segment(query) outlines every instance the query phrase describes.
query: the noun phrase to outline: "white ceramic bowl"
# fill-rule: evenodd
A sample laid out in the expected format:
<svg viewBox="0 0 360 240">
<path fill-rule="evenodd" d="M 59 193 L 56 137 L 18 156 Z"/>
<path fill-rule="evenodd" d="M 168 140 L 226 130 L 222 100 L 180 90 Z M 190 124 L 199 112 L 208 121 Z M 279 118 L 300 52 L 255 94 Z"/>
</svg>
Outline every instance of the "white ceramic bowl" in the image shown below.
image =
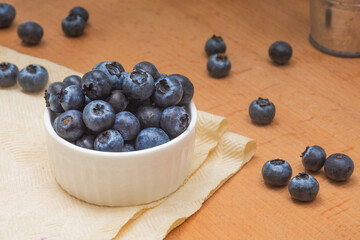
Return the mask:
<svg viewBox="0 0 360 240">
<path fill-rule="evenodd" d="M 189 107 L 191 119 L 190 124 L 187 130 L 179 136 L 165 144 L 149 149 L 131 152 L 121 152 L 117 153 L 107 152 L 103 152 L 81 148 L 63 139 L 57 135 L 52 126 L 50 110 L 45 109 L 44 115 L 44 119 L 47 137 L 47 144 L 49 156 L 51 161 L 56 180 L 62 188 L 70 194 L 77 198 L 87 202 L 99 205 L 112 206 L 130 206 L 148 203 L 162 198 L 173 192 L 180 187 L 189 173 L 191 163 L 193 155 L 195 139 L 195 128 L 197 117 L 197 113 L 195 105 L 192 102 Z"/>
</svg>

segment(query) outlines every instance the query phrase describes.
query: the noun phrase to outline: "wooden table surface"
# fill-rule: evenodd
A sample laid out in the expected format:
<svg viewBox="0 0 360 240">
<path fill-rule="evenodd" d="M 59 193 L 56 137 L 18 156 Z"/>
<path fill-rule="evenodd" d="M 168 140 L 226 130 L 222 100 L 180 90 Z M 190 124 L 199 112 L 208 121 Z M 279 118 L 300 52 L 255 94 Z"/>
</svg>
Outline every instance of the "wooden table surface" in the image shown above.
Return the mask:
<svg viewBox="0 0 360 240">
<path fill-rule="evenodd" d="M 287 0 L 258 0 L 140 1 L 117 1 L 80 0 L 75 3 L 84 7 L 90 12 L 89 23 L 82 37 L 75 39 L 65 37 L 61 29 L 61 21 L 74 5 L 73 1 L 14 0 L 10 1 L 16 8 L 17 14 L 14 24 L 8 29 L 0 30 L 0 44 L 20 52 L 47 59 L 81 72 L 89 71 L 97 62 L 108 60 L 118 60 L 129 72 L 138 61 L 146 60 L 154 63 L 161 73 L 180 73 L 189 77 L 194 84 L 196 91 L 194 100 L 198 109 L 227 117 L 229 121 L 229 130 L 256 139 L 258 147 L 255 157 L 208 200 L 199 211 L 168 235 L 168 239 L 360 239 L 360 159 L 360 97 L 360 59 L 346 59 L 329 56 L 314 49 L 308 41 L 309 27 L 309 1 Z M 320 191 L 315 201 L 305 204 L 292 201 L 286 187 L 273 189 L 264 185 L 261 173 L 261 166 L 270 159 L 283 158 L 291 164 L 294 175 L 304 170 L 299 157 L 307 145 L 321 145 L 329 155 L 338 151 L 349 155 L 355 162 L 355 170 L 349 182 L 339 183 L 329 181 L 322 170 L 314 174 L 320 185 Z M 227 53 L 232 65 L 231 75 L 220 80 L 209 77 L 206 70 L 205 41 L 214 34 L 222 35 L 227 44 Z M 249 119 L 248 110 L 249 103 L 259 96 L 268 98 L 276 104 L 277 113 L 272 125 L 262 127 L 253 125 Z M 43 26 L 45 34 L 40 45 L 32 47 L 22 46 L 16 32 L 17 26 L 25 20 L 37 21 Z M 285 40 L 293 46 L 293 57 L 288 65 L 279 67 L 272 64 L 267 53 L 269 45 L 276 40 Z"/>
</svg>

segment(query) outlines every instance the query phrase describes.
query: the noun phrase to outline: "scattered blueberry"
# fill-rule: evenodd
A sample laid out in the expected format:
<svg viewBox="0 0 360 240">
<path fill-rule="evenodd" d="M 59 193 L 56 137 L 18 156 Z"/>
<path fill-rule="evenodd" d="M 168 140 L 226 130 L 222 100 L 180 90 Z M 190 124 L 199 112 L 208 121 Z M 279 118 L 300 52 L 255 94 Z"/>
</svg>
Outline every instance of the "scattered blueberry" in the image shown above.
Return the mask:
<svg viewBox="0 0 360 240">
<path fill-rule="evenodd" d="M 136 139 L 135 146 L 136 150 L 141 150 L 150 148 L 161 145 L 165 143 L 170 141 L 169 137 L 162 129 L 158 128 L 146 128 L 141 131 L 138 135 Z"/>
<path fill-rule="evenodd" d="M 149 73 L 142 71 L 134 71 L 123 79 L 123 92 L 127 95 L 129 99 L 134 100 L 144 100 L 150 97 L 152 94 L 154 90 L 154 81 L 152 77 Z"/>
<path fill-rule="evenodd" d="M 130 76 L 130 73 L 129 72 L 125 72 L 125 71 L 121 73 L 121 78 L 124 79 Z"/>
<path fill-rule="evenodd" d="M 194 94 L 194 87 L 191 81 L 186 77 L 180 74 L 173 74 L 169 75 L 169 78 L 174 78 L 178 80 L 182 86 L 183 90 L 183 95 L 181 101 L 177 104 L 181 106 L 182 106 L 190 104 Z"/>
<path fill-rule="evenodd" d="M 124 144 L 124 147 L 122 148 L 122 152 L 128 152 L 135 151 L 135 147 L 132 145 L 128 143 Z"/>
<path fill-rule="evenodd" d="M 28 22 L 24 22 L 19 25 L 17 31 L 19 37 L 24 45 L 29 45 L 29 46 L 33 45 L 37 45 L 39 43 L 43 36 L 43 29 L 38 23 L 30 21 L 26 21 Z"/>
<path fill-rule="evenodd" d="M 75 85 L 79 87 L 80 89 L 81 87 L 81 77 L 77 75 L 71 75 L 69 76 L 65 78 L 64 78 L 63 82 L 65 85 L 65 87 L 67 87 L 71 85 Z"/>
<path fill-rule="evenodd" d="M 215 78 L 222 78 L 228 75 L 230 71 L 231 67 L 231 64 L 228 58 L 228 57 L 223 54 L 214 54 L 210 56 L 207 63 L 207 69 L 210 75 L 211 76 Z"/>
<path fill-rule="evenodd" d="M 317 180 L 312 176 L 304 172 L 305 173 L 300 173 L 289 181 L 288 189 L 292 198 L 296 200 L 305 202 L 312 201 L 317 195 L 319 191 L 319 184 Z"/>
<path fill-rule="evenodd" d="M 153 94 L 152 98 L 156 105 L 160 106 L 161 107 L 167 107 L 176 105 L 181 101 L 183 94 L 183 88 L 179 81 L 175 78 L 165 77 L 166 78 L 161 78 L 156 81 L 155 84 L 155 90 Z"/>
<path fill-rule="evenodd" d="M 81 137 L 81 138 L 77 140 L 75 144 L 80 147 L 88 149 L 94 149 L 94 146 L 95 136 L 90 134 L 87 134 Z"/>
<path fill-rule="evenodd" d="M 105 130 L 109 129 L 113 126 L 115 118 L 115 113 L 111 105 L 108 103 L 104 101 L 100 100 L 95 100 L 86 105 L 83 111 L 83 120 L 87 128 L 94 132 L 101 132 Z"/>
<path fill-rule="evenodd" d="M 287 43 L 282 41 L 277 41 L 272 44 L 269 49 L 269 55 L 272 60 L 277 64 L 282 65 L 287 63 L 290 59 L 292 55 L 292 50 L 291 46 Z"/>
<path fill-rule="evenodd" d="M 288 162 L 284 160 L 280 159 L 275 159 L 273 160 L 267 161 L 263 166 L 262 171 L 262 175 L 265 181 L 265 183 L 274 186 L 285 186 L 290 179 L 292 174 L 292 169 Z"/>
<path fill-rule="evenodd" d="M 131 113 L 126 111 L 118 112 L 115 116 L 115 120 L 113 128 L 121 133 L 125 141 L 129 141 L 135 139 L 141 128 L 139 121 L 134 114 Z"/>
<path fill-rule="evenodd" d="M 99 134 L 97 138 L 95 139 L 94 144 L 94 149 L 99 151 L 112 152 L 121 152 L 122 149 L 124 145 L 124 140 L 122 136 L 118 131 L 111 129 L 109 129 Z"/>
<path fill-rule="evenodd" d="M 94 66 L 93 70 L 98 70 L 102 71 L 107 75 L 111 82 L 112 89 L 122 89 L 122 83 L 123 79 L 122 74 L 125 70 L 121 64 L 115 61 L 109 62 L 104 61 L 99 63 Z"/>
<path fill-rule="evenodd" d="M 60 93 L 60 101 L 62 108 L 66 111 L 72 109 L 81 110 L 84 106 L 85 99 L 84 95 L 79 87 L 75 85 L 71 85 L 67 87 L 62 89 Z"/>
<path fill-rule="evenodd" d="M 111 91 L 111 82 L 107 75 L 103 72 L 99 70 L 94 70 L 87 72 L 82 78 L 81 85 L 82 83 L 82 89 L 83 93 L 91 99 L 93 100 L 100 99 L 104 99 L 110 95 Z"/>
<path fill-rule="evenodd" d="M 161 118 L 160 123 L 161 128 L 171 137 L 176 137 L 178 136 L 186 130 L 189 125 L 190 121 L 190 117 L 189 115 L 183 107 L 176 106 L 172 106 L 165 109 L 162 114 Z"/>
<path fill-rule="evenodd" d="M 324 166 L 324 170 L 327 177 L 333 180 L 338 181 L 346 181 L 352 174 L 354 170 L 354 164 L 352 159 L 348 156 L 344 154 L 340 153 L 336 153 L 331 155 L 325 160 Z"/>
<path fill-rule="evenodd" d="M 123 93 L 122 90 L 113 90 L 110 95 L 107 99 L 106 101 L 112 106 L 116 114 L 117 113 L 118 113 L 125 110 L 129 103 L 129 102 L 126 97 Z"/>
<path fill-rule="evenodd" d="M 212 37 L 208 39 L 205 45 L 205 50 L 208 56 L 210 56 L 214 54 L 221 53 L 225 53 L 226 49 L 226 45 L 222 37 L 220 36 L 213 35 Z"/>
<path fill-rule="evenodd" d="M 82 35 L 85 28 L 85 24 L 86 24 L 82 17 L 81 17 L 77 15 L 70 15 L 63 19 L 62 24 L 62 29 L 65 34 L 66 35 L 70 37 L 78 37 Z"/>
<path fill-rule="evenodd" d="M 64 110 L 60 102 L 60 94 L 65 85 L 63 82 L 52 82 L 45 91 L 45 96 L 44 96 L 46 104 L 46 107 L 50 109 L 51 111 L 56 113 L 60 113 L 64 112 Z"/>
<path fill-rule="evenodd" d="M 275 107 L 273 103 L 267 99 L 266 99 L 259 97 L 259 98 L 250 103 L 249 110 L 249 114 L 253 122 L 260 125 L 265 125 L 271 123 L 274 117 L 276 112 Z"/>
<path fill-rule="evenodd" d="M 79 6 L 74 6 L 76 7 L 73 7 L 70 11 L 69 15 L 76 15 L 80 16 L 86 23 L 88 21 L 89 15 L 88 11 L 84 8 Z"/>
<path fill-rule="evenodd" d="M 39 65 L 31 64 L 24 68 L 20 71 L 18 77 L 18 81 L 23 90 L 29 92 L 36 92 L 42 90 L 46 85 L 48 81 L 48 74 L 47 70 L 43 67 Z"/>
<path fill-rule="evenodd" d="M 18 77 L 19 71 L 16 65 L 7 62 L 4 62 L 0 63 L 0 87 L 7 87 L 11 86 L 15 84 Z M 1 14 L 0 17 L 1 19 Z"/>
<path fill-rule="evenodd" d="M 158 79 L 160 76 L 160 75 L 156 67 L 151 63 L 146 61 L 143 61 L 138 63 L 134 66 L 133 71 L 144 71 L 150 74 L 154 80 L 154 81 Z"/>
<path fill-rule="evenodd" d="M 306 147 L 305 151 L 302 153 L 300 157 L 302 157 L 302 163 L 306 170 L 315 172 L 320 170 L 324 164 L 324 163 L 326 159 L 326 154 L 323 148 L 319 147 L 321 146 L 313 145 L 315 146 L 307 147 Z"/>
<path fill-rule="evenodd" d="M 6 3 L 0 3 L 0 28 L 6 28 L 10 26 L 14 19 L 16 15 L 16 11 L 14 7 L 10 4 Z"/>
<path fill-rule="evenodd" d="M 59 116 L 56 123 L 56 131 L 58 135 L 68 141 L 75 141 L 81 137 L 85 131 L 85 125 L 84 125 L 81 112 L 77 110 L 69 110 L 59 115 Z"/>
<path fill-rule="evenodd" d="M 162 113 L 162 110 L 159 108 L 155 106 L 147 105 L 143 106 L 140 106 L 137 110 L 135 115 L 136 115 L 139 121 L 142 128 L 142 129 L 146 128 L 155 127 L 159 127 L 160 125 L 160 121 Z"/>
</svg>

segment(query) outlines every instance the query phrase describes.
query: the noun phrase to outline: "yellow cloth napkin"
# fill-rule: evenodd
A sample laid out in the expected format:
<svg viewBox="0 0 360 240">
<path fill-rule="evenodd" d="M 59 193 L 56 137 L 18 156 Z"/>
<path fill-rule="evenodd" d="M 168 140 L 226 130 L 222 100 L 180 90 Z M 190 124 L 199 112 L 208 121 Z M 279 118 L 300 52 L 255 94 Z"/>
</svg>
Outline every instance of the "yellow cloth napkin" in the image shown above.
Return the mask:
<svg viewBox="0 0 360 240">
<path fill-rule="evenodd" d="M 174 228 L 179 225 L 200 208 L 203 202 L 213 194 L 222 184 L 239 170 L 254 154 L 256 145 L 254 140 L 226 131 L 227 125 L 227 120 L 221 117 L 199 111 L 196 133 L 195 150 L 193 162 L 189 176 L 181 188 L 171 195 L 154 203 L 132 207 L 103 207 L 92 205 L 76 199 L 67 194 L 57 185 L 52 172 L 46 146 L 43 118 L 43 112 L 45 107 L 44 92 L 36 93 L 24 93 L 18 85 L 7 88 L 0 88 L 0 240 L 12 239 L 55 239 L 90 239 L 94 240 L 111 239 L 163 239 Z M 61 81 L 65 77 L 72 74 L 81 74 L 62 66 L 53 63 L 46 60 L 24 55 L 4 47 L 0 47 L 0 61 L 7 61 L 15 64 L 21 69 L 29 64 L 40 64 L 48 70 L 50 82 Z"/>
</svg>

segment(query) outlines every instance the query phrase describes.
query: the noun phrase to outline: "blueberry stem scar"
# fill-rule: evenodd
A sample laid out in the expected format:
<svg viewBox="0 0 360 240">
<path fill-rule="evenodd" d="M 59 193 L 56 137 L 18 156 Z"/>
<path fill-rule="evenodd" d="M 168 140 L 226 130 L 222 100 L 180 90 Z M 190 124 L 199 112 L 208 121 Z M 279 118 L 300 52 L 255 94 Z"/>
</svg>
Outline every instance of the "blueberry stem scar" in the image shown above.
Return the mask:
<svg viewBox="0 0 360 240">
<path fill-rule="evenodd" d="M 28 72 L 35 74 L 37 70 L 35 65 L 32 65 L 32 64 L 26 67 L 26 68 Z"/>
<path fill-rule="evenodd" d="M 309 177 L 309 175 L 305 172 L 301 172 L 303 173 L 299 173 L 296 177 L 298 179 L 308 179 Z"/>
</svg>

